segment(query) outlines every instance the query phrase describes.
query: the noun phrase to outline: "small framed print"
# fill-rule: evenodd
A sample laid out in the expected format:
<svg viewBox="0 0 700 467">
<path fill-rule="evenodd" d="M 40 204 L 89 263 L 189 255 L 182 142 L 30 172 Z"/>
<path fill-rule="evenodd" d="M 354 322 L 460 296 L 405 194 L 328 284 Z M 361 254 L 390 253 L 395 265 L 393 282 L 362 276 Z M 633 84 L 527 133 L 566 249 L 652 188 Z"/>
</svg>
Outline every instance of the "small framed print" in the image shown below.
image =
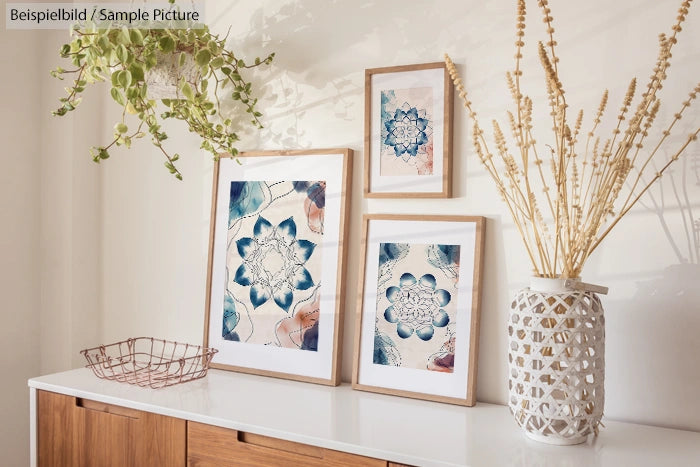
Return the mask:
<svg viewBox="0 0 700 467">
<path fill-rule="evenodd" d="M 485 221 L 483 217 L 440 216 L 366 215 L 363 220 L 364 236 L 362 245 L 364 264 L 360 271 L 360 297 L 358 306 L 353 377 L 353 388 L 363 390 L 470 406 L 475 404 L 481 273 Z"/>
<path fill-rule="evenodd" d="M 350 197 L 352 151 L 348 149 L 323 149 L 319 150 L 245 152 L 235 159 L 223 156 L 216 164 L 214 173 L 204 345 L 219 349 L 210 366 L 217 368 L 331 385 L 340 383 L 339 357 L 342 331 L 344 265 L 348 223 L 346 219 Z"/>
<path fill-rule="evenodd" d="M 365 70 L 365 103 L 364 196 L 370 198 L 388 198 L 405 197 L 428 198 L 446 198 L 451 196 L 451 165 L 453 110 L 453 87 L 444 62 L 370 69 Z"/>
</svg>

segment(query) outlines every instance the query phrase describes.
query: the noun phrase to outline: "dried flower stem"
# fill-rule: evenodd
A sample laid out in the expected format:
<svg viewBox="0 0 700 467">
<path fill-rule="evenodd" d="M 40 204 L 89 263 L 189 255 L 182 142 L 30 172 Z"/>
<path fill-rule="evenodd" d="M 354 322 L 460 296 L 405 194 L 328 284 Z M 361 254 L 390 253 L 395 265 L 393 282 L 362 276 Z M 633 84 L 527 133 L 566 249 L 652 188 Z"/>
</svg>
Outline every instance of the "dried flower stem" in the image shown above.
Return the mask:
<svg viewBox="0 0 700 467">
<path fill-rule="evenodd" d="M 660 34 L 659 39 L 659 53 L 652 73 L 637 104 L 633 107 L 638 82 L 635 78 L 631 80 L 617 116 L 617 122 L 608 139 L 599 137 L 600 124 L 608 105 L 608 90 L 604 91 L 581 153 L 578 148 L 584 114 L 580 109 L 572 126 L 568 119 L 564 87 L 559 76 L 552 15 L 547 0 L 538 0 L 549 41 L 538 44 L 538 53 L 544 72 L 555 146 L 549 148 L 549 160 L 543 160 L 537 150 L 532 121 L 533 101 L 521 91 L 521 62 L 524 44 L 526 8 L 525 0 L 517 0 L 515 68 L 505 76 L 516 110 L 507 113 L 509 126 L 519 157 L 510 152 L 506 136 L 495 119 L 492 123 L 496 153 L 491 152 L 455 66 L 449 56 L 445 55 L 447 68 L 473 122 L 473 144 L 478 157 L 493 180 L 513 219 L 531 260 L 535 274 L 546 277 L 578 277 L 587 259 L 609 233 L 649 189 L 698 137 L 700 128 L 694 131 L 647 183 L 646 176 L 674 128 L 700 92 L 700 84 L 692 90 L 658 140 L 645 155 L 643 150 L 661 106 L 657 95 L 667 77 L 672 49 L 688 13 L 692 0 L 683 0 L 670 35 Z M 546 206 L 549 222 L 545 220 L 539 204 Z M 536 175 L 529 170 L 534 162 Z M 541 166 L 546 162 L 549 166 L 549 172 Z"/>
</svg>

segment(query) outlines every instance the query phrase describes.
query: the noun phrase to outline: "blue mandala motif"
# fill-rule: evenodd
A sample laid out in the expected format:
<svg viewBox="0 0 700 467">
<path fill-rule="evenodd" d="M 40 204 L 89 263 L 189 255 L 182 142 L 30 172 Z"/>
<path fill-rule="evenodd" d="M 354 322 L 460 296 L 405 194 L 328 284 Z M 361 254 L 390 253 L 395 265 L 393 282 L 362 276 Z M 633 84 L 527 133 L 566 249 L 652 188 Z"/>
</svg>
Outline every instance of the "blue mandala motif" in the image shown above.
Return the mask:
<svg viewBox="0 0 700 467">
<path fill-rule="evenodd" d="M 279 307 L 288 313 L 293 300 L 293 290 L 306 290 L 313 286 L 314 282 L 305 264 L 313 254 L 316 244 L 310 241 L 296 238 L 297 226 L 292 217 L 281 222 L 275 227 L 262 216 L 258 217 L 253 229 L 254 237 L 243 237 L 236 241 L 237 250 L 243 262 L 235 274 L 234 281 L 243 286 L 250 286 L 249 298 L 255 310 L 272 298 Z"/>
<path fill-rule="evenodd" d="M 431 130 L 429 126 L 430 121 L 426 118 L 425 111 L 420 111 L 415 107 L 411 107 L 408 103 L 404 103 L 401 108 L 396 109 L 392 118 L 387 119 L 384 123 L 386 129 L 388 133 L 384 141 L 384 144 L 393 148 L 396 157 L 400 157 L 404 154 L 413 157 L 417 156 L 420 146 L 424 145 L 428 143 Z"/>
<path fill-rule="evenodd" d="M 384 311 L 384 318 L 391 323 L 397 323 L 397 334 L 404 339 L 410 337 L 414 332 L 421 340 L 428 341 L 433 337 L 435 327 L 445 327 L 449 322 L 449 316 L 442 308 L 450 302 L 451 296 L 449 292 L 443 289 L 436 289 L 436 281 L 434 276 L 430 274 L 425 274 L 418 280 L 410 273 L 405 273 L 400 277 L 399 286 L 391 286 L 386 291 L 386 296 L 392 304 Z"/>
</svg>

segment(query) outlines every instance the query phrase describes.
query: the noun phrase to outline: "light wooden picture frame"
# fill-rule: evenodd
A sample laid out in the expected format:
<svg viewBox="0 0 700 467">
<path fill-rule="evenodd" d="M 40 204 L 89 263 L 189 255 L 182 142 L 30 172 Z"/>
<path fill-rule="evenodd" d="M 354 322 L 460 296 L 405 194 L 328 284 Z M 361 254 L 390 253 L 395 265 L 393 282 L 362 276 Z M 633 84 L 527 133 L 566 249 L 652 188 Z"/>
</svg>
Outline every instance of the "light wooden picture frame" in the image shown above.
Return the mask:
<svg viewBox="0 0 700 467">
<path fill-rule="evenodd" d="M 215 165 L 213 184 L 204 340 L 204 346 L 219 349 L 210 367 L 336 386 L 340 381 L 340 358 L 343 320 L 346 247 L 351 180 L 352 149 L 320 149 L 313 150 L 244 152 L 236 158 L 222 157 Z"/>
<path fill-rule="evenodd" d="M 475 405 L 478 349 L 480 296 L 485 221 L 483 217 L 462 216 L 384 215 L 364 215 L 363 221 L 362 262 L 359 280 L 359 299 L 357 307 L 352 385 L 355 389 L 469 406 Z"/>
<path fill-rule="evenodd" d="M 365 69 L 364 196 L 368 198 L 450 198 L 452 189 L 451 171 L 452 159 L 453 95 L 453 86 L 444 62 Z"/>
</svg>

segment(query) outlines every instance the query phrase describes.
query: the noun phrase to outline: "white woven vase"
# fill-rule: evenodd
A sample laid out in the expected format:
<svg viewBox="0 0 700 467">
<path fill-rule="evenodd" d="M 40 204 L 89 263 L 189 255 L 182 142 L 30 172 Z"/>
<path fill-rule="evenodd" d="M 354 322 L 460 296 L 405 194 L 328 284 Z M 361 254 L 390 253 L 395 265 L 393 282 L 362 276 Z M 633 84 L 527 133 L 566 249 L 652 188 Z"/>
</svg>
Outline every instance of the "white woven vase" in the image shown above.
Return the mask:
<svg viewBox="0 0 700 467">
<path fill-rule="evenodd" d="M 590 434 L 597 435 L 604 404 L 604 322 L 603 309 L 597 295 L 592 292 L 567 289 L 563 279 L 532 278 L 531 287 L 519 291 L 512 303 L 508 328 L 509 338 L 509 406 L 517 422 L 531 439 L 551 444 L 566 445 L 583 443 Z"/>
</svg>

